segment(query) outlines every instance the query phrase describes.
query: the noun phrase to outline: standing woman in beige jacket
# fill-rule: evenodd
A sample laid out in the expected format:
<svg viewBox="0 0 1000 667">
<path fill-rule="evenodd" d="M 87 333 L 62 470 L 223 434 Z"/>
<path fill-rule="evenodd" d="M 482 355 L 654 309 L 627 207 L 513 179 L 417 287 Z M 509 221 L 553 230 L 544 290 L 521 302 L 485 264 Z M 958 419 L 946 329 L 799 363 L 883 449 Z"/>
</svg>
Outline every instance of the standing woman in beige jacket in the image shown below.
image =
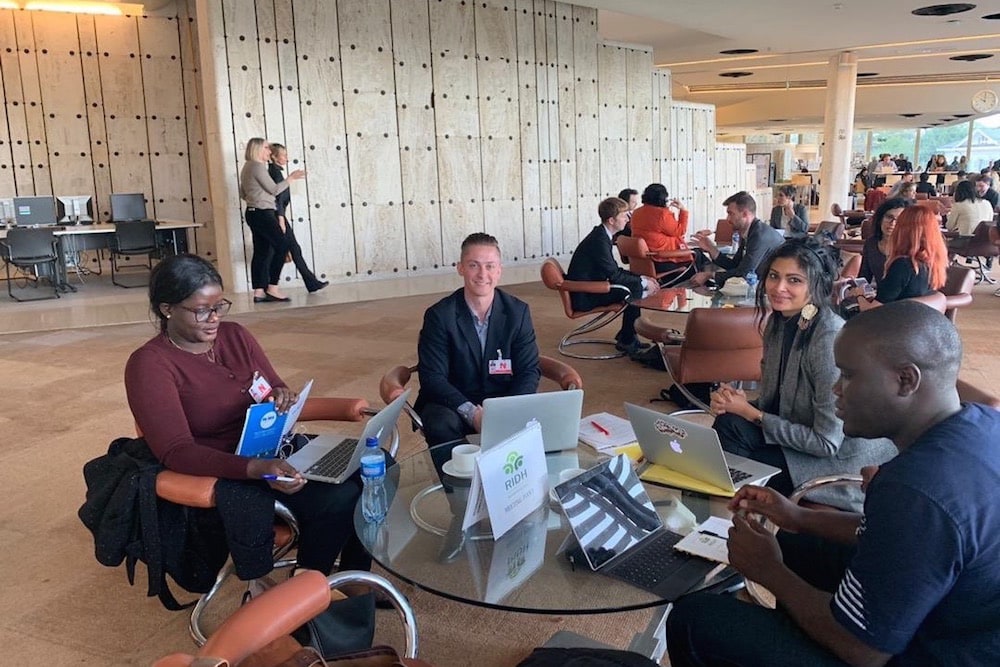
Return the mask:
<svg viewBox="0 0 1000 667">
<path fill-rule="evenodd" d="M 240 196 L 247 204 L 245 219 L 252 232 L 253 252 L 250 265 L 251 277 L 255 303 L 291 300 L 280 292 L 278 285 L 287 250 L 285 236 L 279 225 L 275 210 L 275 196 L 288 188 L 291 182 L 305 177 L 305 170 L 292 171 L 285 180 L 275 184 L 268 171 L 268 163 L 271 156 L 271 147 L 264 138 L 253 138 L 248 141 L 245 156 L 245 162 L 240 175 Z"/>
</svg>

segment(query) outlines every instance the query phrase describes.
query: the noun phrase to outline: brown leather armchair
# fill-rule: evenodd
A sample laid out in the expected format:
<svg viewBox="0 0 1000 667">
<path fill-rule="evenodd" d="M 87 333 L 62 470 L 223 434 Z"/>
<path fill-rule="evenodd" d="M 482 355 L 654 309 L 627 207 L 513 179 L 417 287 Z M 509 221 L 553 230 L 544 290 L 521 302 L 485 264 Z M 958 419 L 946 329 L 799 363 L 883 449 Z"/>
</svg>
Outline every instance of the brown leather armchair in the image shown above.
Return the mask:
<svg viewBox="0 0 1000 667">
<path fill-rule="evenodd" d="M 329 605 L 332 597 L 342 597 L 338 592 L 330 590 L 347 585 L 361 585 L 382 592 L 395 608 L 403 625 L 405 646 L 402 665 L 427 665 L 416 658 L 418 650 L 418 632 L 413 610 L 405 596 L 391 583 L 381 576 L 367 572 L 353 571 L 340 572 L 328 577 L 317 571 L 306 571 L 266 591 L 243 606 L 228 618 L 196 654 L 176 653 L 165 656 L 154 663 L 154 667 L 237 667 L 242 664 L 249 664 L 257 653 L 267 648 L 268 657 L 282 660 L 298 649 L 298 644 L 287 637 L 292 631 L 324 611 Z"/>
<path fill-rule="evenodd" d="M 683 343 L 678 346 L 661 346 L 667 371 L 684 396 L 702 410 L 708 411 L 709 407 L 703 403 L 683 386 L 690 382 L 757 381 L 761 379 L 761 363 L 763 355 L 763 345 L 760 326 L 754 308 L 698 308 L 691 311 L 688 317 Z"/>
<path fill-rule="evenodd" d="M 156 494 L 160 499 L 181 505 L 197 508 L 211 508 L 215 506 L 215 491 L 216 477 L 191 475 L 165 470 L 156 475 Z M 371 412 L 368 402 L 363 399 L 347 398 L 311 397 L 306 401 L 298 421 L 360 421 Z M 288 553 L 297 546 L 299 530 L 295 516 L 279 501 L 275 501 L 275 510 L 274 569 L 293 567 L 297 561 L 293 558 L 286 558 Z M 207 639 L 201 620 L 206 608 L 219 593 L 226 581 L 236 571 L 231 559 L 219 573 L 212 588 L 199 598 L 192 610 L 189 622 L 189 632 L 197 645 L 204 645 Z M 399 445 L 397 433 L 393 450 Z M 137 432 L 141 437 L 141 432 L 137 426 Z"/>
<path fill-rule="evenodd" d="M 622 357 L 626 353 L 616 350 L 612 353 L 600 355 L 586 355 L 569 351 L 570 347 L 582 344 L 605 345 L 615 346 L 616 342 L 612 340 L 580 337 L 598 330 L 609 324 L 620 316 L 626 306 L 631 292 L 626 286 L 614 284 L 606 281 L 576 281 L 567 279 L 558 261 L 553 258 L 547 258 L 541 266 L 541 279 L 546 287 L 559 293 L 566 315 L 572 320 L 592 316 L 594 317 L 566 334 L 561 340 L 558 346 L 558 351 L 565 356 L 582 359 L 602 360 Z M 618 289 L 622 295 L 622 302 L 599 307 L 585 311 L 575 311 L 572 305 L 570 296 L 572 292 L 598 294 L 606 294 Z"/>
<path fill-rule="evenodd" d="M 971 304 L 973 300 L 972 292 L 975 282 L 976 274 L 972 268 L 955 265 L 950 265 L 947 269 L 947 275 L 946 284 L 939 290 L 946 296 L 946 307 L 945 314 L 951 321 L 955 322 L 957 309 Z"/>
<path fill-rule="evenodd" d="M 550 357 L 539 355 L 539 364 L 542 377 L 555 382 L 562 390 L 583 389 L 583 381 L 580 375 L 573 367 L 566 363 Z M 383 401 L 387 404 L 394 400 L 405 391 L 406 385 L 417 371 L 418 367 L 400 365 L 389 370 L 380 380 L 379 392 Z M 404 408 L 411 420 L 414 430 L 423 432 L 423 424 L 421 419 L 408 402 Z"/>
<path fill-rule="evenodd" d="M 978 224 L 971 237 L 959 237 L 948 242 L 948 249 L 951 254 L 973 259 L 975 263 L 974 268 L 977 273 L 976 284 L 985 281 L 991 284 L 997 283 L 985 270 L 984 258 L 997 257 L 1000 253 L 996 240 L 996 228 L 992 220 L 984 220 Z"/>
<path fill-rule="evenodd" d="M 640 237 L 630 236 L 619 236 L 616 241 L 621 257 L 627 257 L 629 265 L 631 271 L 654 279 L 661 284 L 674 284 L 686 275 L 688 268 L 694 263 L 694 253 L 690 250 L 680 250 L 655 253 L 649 251 L 646 241 Z M 657 262 L 670 262 L 678 266 L 663 272 L 657 271 L 655 264 Z"/>
</svg>

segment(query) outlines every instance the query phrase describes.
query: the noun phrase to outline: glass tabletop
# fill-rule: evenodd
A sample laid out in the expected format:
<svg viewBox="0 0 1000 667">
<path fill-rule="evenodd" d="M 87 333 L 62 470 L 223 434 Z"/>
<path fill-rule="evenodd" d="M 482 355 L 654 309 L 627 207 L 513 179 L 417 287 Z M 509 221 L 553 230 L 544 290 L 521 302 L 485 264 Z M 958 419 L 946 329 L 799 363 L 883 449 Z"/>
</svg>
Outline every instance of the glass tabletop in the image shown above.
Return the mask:
<svg viewBox="0 0 1000 667">
<path fill-rule="evenodd" d="M 667 603 L 666 599 L 580 566 L 572 567 L 564 552 L 575 544 L 569 525 L 554 499 L 528 516 L 497 541 L 480 524 L 463 533 L 461 527 L 471 481 L 442 473 L 442 464 L 449 460 L 452 445 L 442 445 L 406 458 L 389 469 L 386 482 L 390 505 L 386 520 L 379 525 L 365 522 L 358 507 L 355 513 L 355 526 L 363 544 L 377 563 L 394 575 L 418 587 L 461 602 L 507 610 L 536 613 L 582 614 L 640 609 Z M 647 483 L 645 488 L 667 528 L 684 535 L 711 515 L 728 516 L 725 499 L 705 497 Z M 557 482 L 559 472 L 573 467 L 589 468 L 607 457 L 581 445 L 580 449 L 546 454 L 550 486 Z"/>
<path fill-rule="evenodd" d="M 751 307 L 755 306 L 754 297 L 745 295 L 739 296 L 728 296 L 717 290 L 706 288 L 674 287 L 676 288 L 662 288 L 658 292 L 643 299 L 630 302 L 639 308 L 666 312 L 687 313 L 696 308 Z"/>
</svg>

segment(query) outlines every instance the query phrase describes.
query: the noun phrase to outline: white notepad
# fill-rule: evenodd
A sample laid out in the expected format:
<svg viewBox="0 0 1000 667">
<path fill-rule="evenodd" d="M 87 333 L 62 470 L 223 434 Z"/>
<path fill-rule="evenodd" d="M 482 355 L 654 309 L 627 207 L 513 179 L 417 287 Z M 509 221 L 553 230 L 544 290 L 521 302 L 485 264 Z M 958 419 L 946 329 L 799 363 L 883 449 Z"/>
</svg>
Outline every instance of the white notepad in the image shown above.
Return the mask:
<svg viewBox="0 0 1000 667">
<path fill-rule="evenodd" d="M 715 517 L 711 517 L 702 523 L 694 530 L 674 545 L 674 549 L 716 562 L 729 564 L 728 555 L 728 533 L 733 524 L 731 520 Z"/>
</svg>

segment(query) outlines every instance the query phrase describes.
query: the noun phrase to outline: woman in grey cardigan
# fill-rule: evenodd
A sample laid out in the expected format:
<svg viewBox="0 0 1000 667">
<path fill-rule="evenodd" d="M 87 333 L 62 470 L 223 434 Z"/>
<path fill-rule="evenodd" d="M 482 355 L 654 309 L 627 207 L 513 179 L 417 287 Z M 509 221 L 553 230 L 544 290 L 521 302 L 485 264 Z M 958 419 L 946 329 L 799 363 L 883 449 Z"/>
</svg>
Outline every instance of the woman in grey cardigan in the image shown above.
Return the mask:
<svg viewBox="0 0 1000 667">
<path fill-rule="evenodd" d="M 768 303 L 772 314 L 764 326 L 762 372 L 759 397 L 751 402 L 742 391 L 725 385 L 712 394 L 711 407 L 716 417 L 714 425 L 724 449 L 782 469 L 768 484 L 787 496 L 798 485 L 817 476 L 838 473 L 859 473 L 863 466 L 882 464 L 897 453 L 889 439 L 872 440 L 844 437 L 842 422 L 836 415 L 833 386 L 839 374 L 834 362 L 833 344 L 844 321 L 831 309 L 832 280 L 837 267 L 829 249 L 810 239 L 790 240 L 775 250 L 764 262 L 756 298 L 762 321 Z M 860 490 L 826 492 L 820 500 L 846 508 L 860 508 Z"/>
</svg>

